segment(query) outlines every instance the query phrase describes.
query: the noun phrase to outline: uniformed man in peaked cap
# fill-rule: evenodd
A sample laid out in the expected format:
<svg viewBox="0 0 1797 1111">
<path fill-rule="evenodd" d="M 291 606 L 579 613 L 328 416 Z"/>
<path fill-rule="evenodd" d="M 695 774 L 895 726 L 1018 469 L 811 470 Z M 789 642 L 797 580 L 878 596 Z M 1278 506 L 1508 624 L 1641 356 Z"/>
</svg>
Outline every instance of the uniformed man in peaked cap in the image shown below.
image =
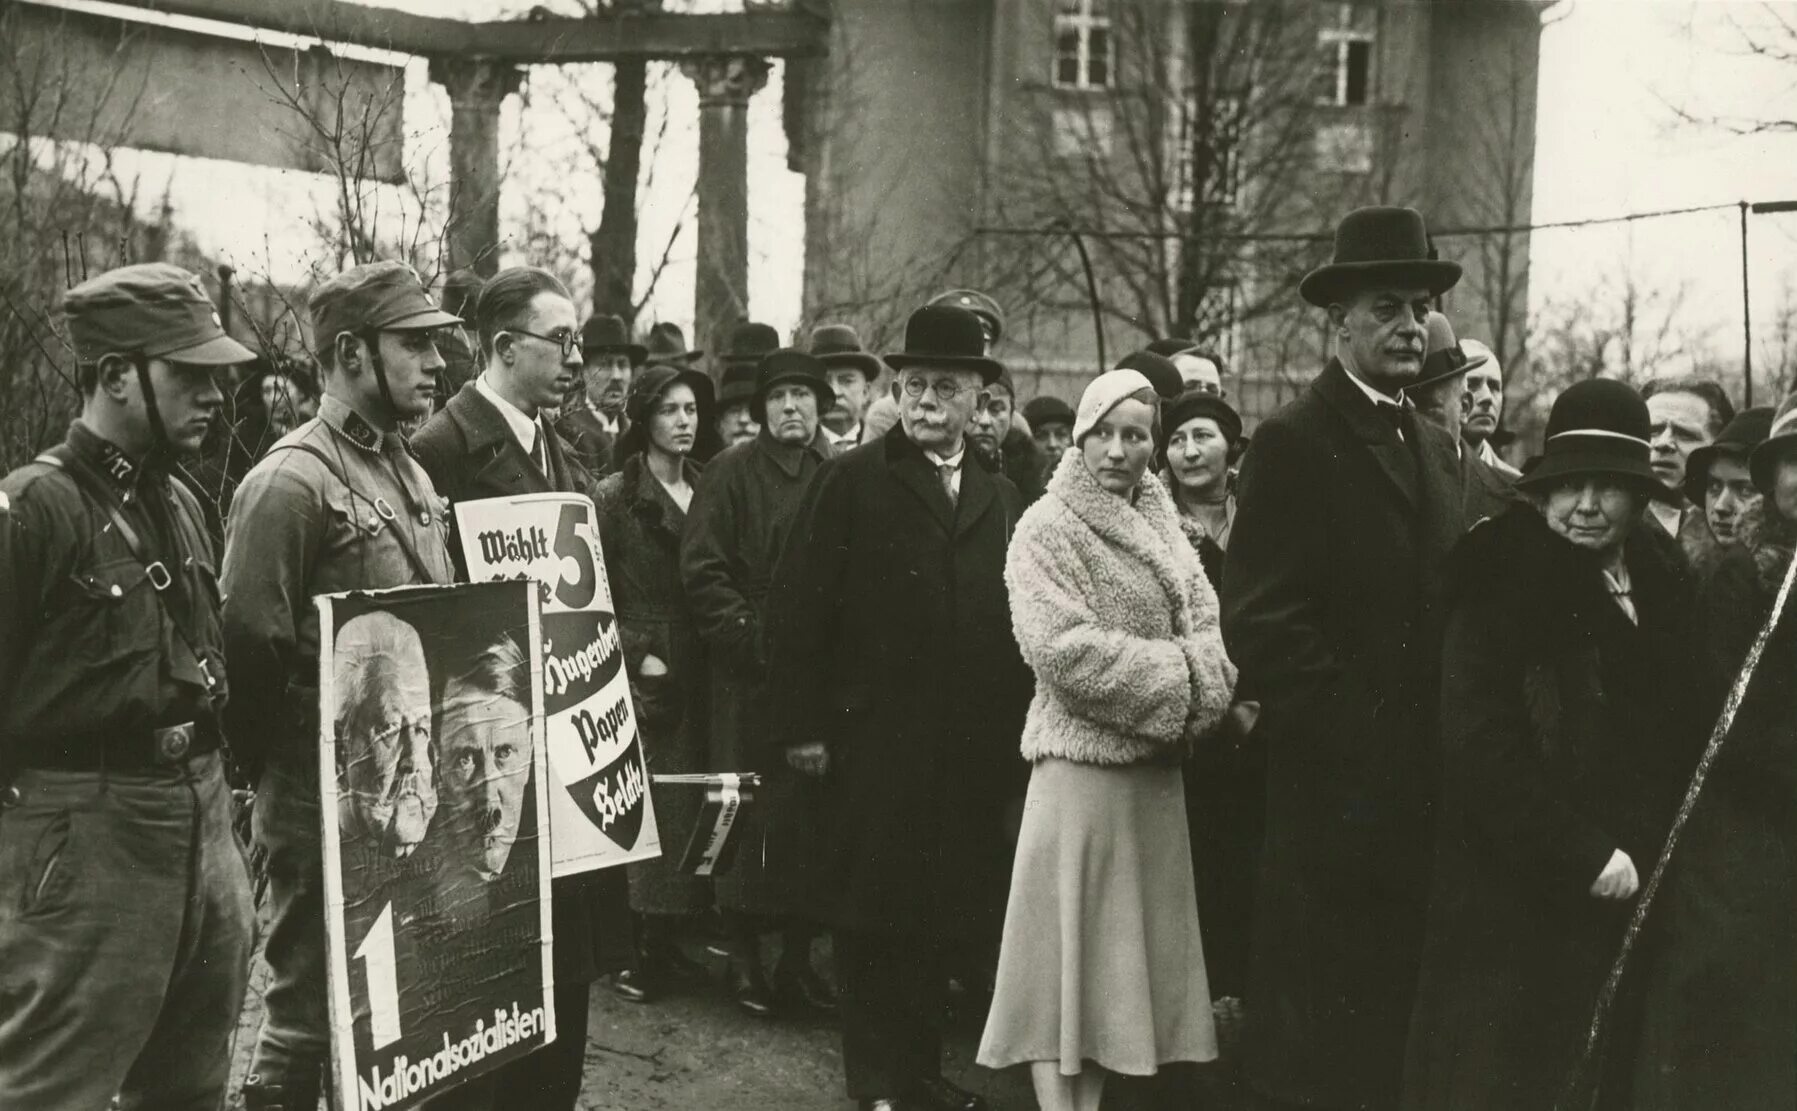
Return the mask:
<svg viewBox="0 0 1797 1111">
<path fill-rule="evenodd" d="M 225 398 L 215 374 L 254 356 L 226 335 L 197 276 L 160 262 L 114 269 L 70 289 L 62 305 L 85 403 L 63 442 L 0 481 L 0 1103 L 10 1111 L 104 1108 L 118 1095 L 126 1107 L 200 1109 L 220 1106 L 228 1078 L 229 1044 L 246 986 L 254 918 L 247 869 L 231 829 L 231 794 L 222 770 L 220 712 L 226 696 L 214 554 L 198 501 L 174 474 L 177 460 L 196 455 Z"/>
<path fill-rule="evenodd" d="M 246 477 L 237 494 L 228 524 L 224 576 L 226 641 L 239 694 L 239 734 L 259 738 L 263 765 L 253 825 L 256 843 L 267 854 L 269 921 L 265 953 L 273 975 L 243 1101 L 249 1110 L 315 1108 L 329 1051 L 318 773 L 318 624 L 312 598 L 320 594 L 454 581 L 447 541 L 447 506 L 397 430 L 400 423 L 430 415 L 442 362 L 435 331 L 462 321 L 436 307 L 409 266 L 385 261 L 356 266 L 317 288 L 309 303 L 314 345 L 324 378 L 319 414 L 276 443 Z"/>
</svg>

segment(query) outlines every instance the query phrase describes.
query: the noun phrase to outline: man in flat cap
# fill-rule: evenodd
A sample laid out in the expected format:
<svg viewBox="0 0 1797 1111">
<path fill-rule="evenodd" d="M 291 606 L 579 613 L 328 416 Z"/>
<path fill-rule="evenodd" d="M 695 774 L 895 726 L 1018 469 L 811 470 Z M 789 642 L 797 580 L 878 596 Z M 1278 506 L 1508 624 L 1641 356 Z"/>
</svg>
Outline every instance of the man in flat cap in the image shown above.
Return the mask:
<svg viewBox="0 0 1797 1111">
<path fill-rule="evenodd" d="M 84 406 L 63 442 L 0 481 L 0 1001 L 0 1104 L 12 1111 L 107 1107 L 117 1095 L 127 1107 L 208 1108 L 222 1105 L 229 1068 L 229 1043 L 245 991 L 254 923 L 249 878 L 231 829 L 231 796 L 222 765 L 223 641 L 212 543 L 198 501 L 174 473 L 179 460 L 196 456 L 225 399 L 216 374 L 253 354 L 227 336 L 196 275 L 159 262 L 111 270 L 68 291 L 63 306 Z"/>
<path fill-rule="evenodd" d="M 269 915 L 265 955 L 273 975 L 265 995 L 265 1012 L 244 1090 L 245 1108 L 313 1108 L 319 1096 L 328 1043 L 317 745 L 318 622 L 312 599 L 318 594 L 453 582 L 446 504 L 398 431 L 399 424 L 430 415 L 443 362 L 435 341 L 437 330 L 462 321 L 436 307 L 409 266 L 383 261 L 355 266 L 317 288 L 309 302 L 314 344 L 325 383 L 319 414 L 276 443 L 246 477 L 237 494 L 228 523 L 224 573 L 226 642 L 239 695 L 236 734 L 259 738 L 262 772 L 254 818 L 255 842 L 267 854 Z"/>
<path fill-rule="evenodd" d="M 1356 209 L 1337 228 L 1334 260 L 1305 276 L 1300 295 L 1326 313 L 1336 352 L 1305 394 L 1260 423 L 1243 464 L 1222 589 L 1222 627 L 1228 652 L 1263 705 L 1256 734 L 1267 753 L 1269 771 L 1264 848 L 1256 891 L 1247 1001 L 1246 1062 L 1251 1085 L 1276 1106 L 1387 1108 L 1397 1105 L 1428 890 L 1442 580 L 1447 552 L 1465 529 L 1454 439 L 1418 416 L 1402 391 L 1424 371 L 1430 301 L 1458 282 L 1460 266 L 1433 258 L 1422 215 L 1405 207 Z"/>
</svg>

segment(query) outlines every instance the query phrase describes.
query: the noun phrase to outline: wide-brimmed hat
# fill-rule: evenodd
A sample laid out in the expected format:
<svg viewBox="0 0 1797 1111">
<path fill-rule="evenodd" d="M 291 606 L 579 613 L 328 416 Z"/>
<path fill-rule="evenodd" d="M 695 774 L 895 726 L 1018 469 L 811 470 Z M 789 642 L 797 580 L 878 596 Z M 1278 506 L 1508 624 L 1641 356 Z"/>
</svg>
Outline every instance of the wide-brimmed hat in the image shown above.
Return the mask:
<svg viewBox="0 0 1797 1111">
<path fill-rule="evenodd" d="M 1075 419 L 1075 414 L 1071 406 L 1061 399 L 1053 396 L 1041 396 L 1033 399 L 1024 405 L 1022 411 L 1025 419 L 1033 430 L 1039 430 L 1046 425 L 1056 423 L 1063 423 L 1071 427 Z"/>
<path fill-rule="evenodd" d="M 1408 207 L 1373 206 L 1357 209 L 1344 216 L 1335 232 L 1333 261 L 1310 272 L 1299 284 L 1300 295 L 1308 302 L 1321 308 L 1341 301 L 1348 293 L 1374 282 L 1395 286 L 1422 287 L 1437 295 L 1451 289 L 1462 276 L 1460 264 L 1435 258 L 1422 214 Z"/>
<path fill-rule="evenodd" d="M 1547 423 L 1545 448 L 1516 483 L 1525 489 L 1547 486 L 1575 476 L 1605 474 L 1637 479 L 1647 493 L 1662 500 L 1673 500 L 1678 496 L 1661 482 L 1651 467 L 1650 422 L 1646 405 L 1637 391 L 1615 379 L 1587 379 L 1569 386 L 1555 401 Z"/>
<path fill-rule="evenodd" d="M 1145 377 L 1159 396 L 1165 400 L 1171 400 L 1180 396 L 1185 390 L 1184 382 L 1177 367 L 1170 358 L 1144 349 L 1127 355 L 1118 362 L 1115 369 L 1136 371 Z"/>
<path fill-rule="evenodd" d="M 757 369 L 753 364 L 741 363 L 726 366 L 722 373 L 716 401 L 720 411 L 739 403 L 746 405 L 752 404 L 756 394 Z"/>
<path fill-rule="evenodd" d="M 1431 311 L 1426 318 L 1426 345 L 1422 371 L 1415 381 L 1405 386 L 1405 390 L 1422 390 L 1485 365 L 1490 357 L 1482 354 L 1470 354 L 1458 341 L 1448 317 L 1441 312 Z"/>
<path fill-rule="evenodd" d="M 929 304 L 913 312 L 907 321 L 904 350 L 884 355 L 884 361 L 895 370 L 901 371 L 910 366 L 927 366 L 953 370 L 963 369 L 977 371 L 986 385 L 996 381 L 1004 369 L 1001 363 L 985 355 L 985 340 L 978 318 L 973 311 L 950 304 Z"/>
<path fill-rule="evenodd" d="M 778 331 L 763 323 L 745 321 L 734 325 L 727 334 L 722 348 L 713 357 L 718 363 L 725 367 L 741 364 L 757 367 L 765 356 L 781 347 Z"/>
<path fill-rule="evenodd" d="M 822 362 L 811 354 L 792 348 L 782 348 L 771 352 L 762 358 L 757 370 L 753 398 L 754 416 L 758 422 L 764 421 L 767 395 L 776 386 L 783 383 L 795 382 L 810 387 L 818 396 L 818 415 L 825 414 L 835 403 L 835 394 L 827 379 Z"/>
<path fill-rule="evenodd" d="M 1707 491 L 1709 468 L 1718 457 L 1728 457 L 1746 463 L 1755 448 L 1769 436 L 1775 413 L 1772 406 L 1759 406 L 1742 411 L 1729 422 L 1714 442 L 1694 450 L 1687 456 L 1683 489 L 1687 500 L 1701 506 Z"/>
<path fill-rule="evenodd" d="M 1797 452 L 1797 393 L 1783 399 L 1778 408 L 1764 440 L 1753 449 L 1749 458 L 1750 473 L 1755 486 L 1764 494 L 1771 496 L 1776 466 L 1781 459 Z"/>
<path fill-rule="evenodd" d="M 1203 417 L 1212 419 L 1231 446 L 1240 438 L 1243 430 L 1242 419 L 1235 409 L 1219 396 L 1202 390 L 1189 390 L 1164 406 L 1162 415 L 1163 443 L 1185 422 L 1195 418 Z"/>
<path fill-rule="evenodd" d="M 812 330 L 809 347 L 810 353 L 819 359 L 826 368 L 859 369 L 870 382 L 884 369 L 878 357 L 865 350 L 855 328 L 845 324 L 825 324 Z"/>
<path fill-rule="evenodd" d="M 676 324 L 663 322 L 654 324 L 647 335 L 645 343 L 648 361 L 656 363 L 690 364 L 702 357 L 704 351 L 688 349 L 684 331 Z"/>
<path fill-rule="evenodd" d="M 992 343 L 996 344 L 1003 337 L 1005 321 L 1003 312 L 996 301 L 985 293 L 970 289 L 954 289 L 940 293 L 929 300 L 928 305 L 947 305 L 967 310 L 986 321 L 992 332 Z"/>
<path fill-rule="evenodd" d="M 602 314 L 589 318 L 583 325 L 581 331 L 581 342 L 583 357 L 590 357 L 597 354 L 623 353 L 627 355 L 633 367 L 640 366 L 645 362 L 648 352 L 644 346 L 633 341 L 622 318 L 616 315 Z"/>
<path fill-rule="evenodd" d="M 628 425 L 617 441 L 613 457 L 621 461 L 646 450 L 649 445 L 649 420 L 652 409 L 674 385 L 685 384 L 692 388 L 698 409 L 698 421 L 695 430 L 694 456 L 698 458 L 702 448 L 716 443 L 715 423 L 716 411 L 713 385 L 710 377 L 698 369 L 660 363 L 650 365 L 634 377 L 626 397 L 624 410 Z"/>
</svg>

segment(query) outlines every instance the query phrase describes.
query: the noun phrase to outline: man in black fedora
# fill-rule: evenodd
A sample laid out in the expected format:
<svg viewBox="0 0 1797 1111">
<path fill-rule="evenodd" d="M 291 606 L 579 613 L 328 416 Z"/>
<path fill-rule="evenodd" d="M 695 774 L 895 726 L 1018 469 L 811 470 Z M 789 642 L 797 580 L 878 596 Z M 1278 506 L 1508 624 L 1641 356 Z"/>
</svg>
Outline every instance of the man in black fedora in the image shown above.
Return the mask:
<svg viewBox="0 0 1797 1111">
<path fill-rule="evenodd" d="M 620 316 L 600 314 L 589 318 L 582 326 L 580 336 L 582 370 L 563 406 L 555 428 L 573 449 L 576 461 L 595 478 L 610 471 L 613 446 L 626 427 L 622 408 L 635 370 L 647 360 L 647 348 L 631 339 L 628 327 Z"/>
<path fill-rule="evenodd" d="M 944 957 L 995 937 L 1007 889 L 1009 849 L 1002 824 L 1004 798 L 1018 780 L 1018 744 L 1031 680 L 1013 638 L 1003 577 L 1006 547 L 1023 507 L 1010 480 L 967 463 L 966 425 L 1002 368 L 986 355 L 978 318 L 963 308 L 927 305 L 909 318 L 903 351 L 886 356 L 902 421 L 882 438 L 823 464 L 805 493 L 768 600 L 769 741 L 787 763 L 822 781 L 828 808 L 813 892 L 820 916 L 835 929 L 847 1092 L 864 1107 L 981 1109 L 985 1102 L 941 1077 Z"/>
<path fill-rule="evenodd" d="M 1307 302 L 1326 310 L 1336 353 L 1306 393 L 1261 423 L 1243 464 L 1222 592 L 1222 628 L 1230 655 L 1264 705 L 1256 736 L 1269 754 L 1266 836 L 1256 897 L 1247 1007 L 1246 1063 L 1252 1087 L 1276 1104 L 1333 1108 L 1394 1107 L 1397 1101 L 1428 888 L 1442 571 L 1447 552 L 1464 530 L 1455 445 L 1441 428 L 1418 419 L 1402 392 L 1423 370 L 1431 301 L 1459 281 L 1460 265 L 1432 258 L 1423 218 L 1415 210 L 1377 206 L 1348 213 L 1336 231 L 1333 262 L 1307 274 L 1298 289 Z"/>
<path fill-rule="evenodd" d="M 752 402 L 761 417 L 757 438 L 725 448 L 705 467 L 690 507 L 679 559 L 686 592 L 710 659 L 710 747 L 720 771 L 752 771 L 764 775 L 763 787 L 741 833 L 743 844 L 731 869 L 716 880 L 716 900 L 731 934 L 730 986 L 738 1007 L 763 1018 L 780 1010 L 827 1010 L 834 1006 L 834 991 L 814 973 L 809 954 L 815 930 L 804 916 L 806 844 L 816 837 L 817 790 L 793 769 L 767 737 L 768 701 L 764 625 L 769 613 L 768 588 L 803 490 L 833 450 L 821 431 L 820 416 L 835 400 L 820 361 L 807 353 L 779 348 L 761 358 Z M 760 958 L 761 934 L 777 930 L 784 935 L 771 986 Z"/>
<path fill-rule="evenodd" d="M 1417 381 L 1405 388 L 1404 395 L 1414 408 L 1419 419 L 1437 425 L 1450 435 L 1454 442 L 1463 497 L 1464 518 L 1469 529 L 1483 519 L 1495 516 L 1520 498 L 1512 482 L 1483 459 L 1478 450 L 1462 440 L 1464 386 L 1468 375 L 1484 367 L 1490 356 L 1463 346 L 1457 339 L 1450 319 L 1438 310 L 1428 315 L 1426 350 L 1423 370 Z"/>
<path fill-rule="evenodd" d="M 837 448 L 845 451 L 863 442 L 863 419 L 873 398 L 873 386 L 883 369 L 880 360 L 863 348 L 860 338 L 852 327 L 844 324 L 826 324 L 813 329 L 810 340 L 810 352 L 824 364 L 830 384 L 836 395 L 836 403 L 824 417 L 826 433 Z"/>
<path fill-rule="evenodd" d="M 726 335 L 724 344 L 713 356 L 713 373 L 718 385 L 718 430 L 721 442 L 726 446 L 756 440 L 763 414 L 755 400 L 757 372 L 761 359 L 780 347 L 778 332 L 766 324 L 745 321 L 734 325 Z"/>
<path fill-rule="evenodd" d="M 688 349 L 684 332 L 678 325 L 670 322 L 660 322 L 652 326 L 645 340 L 646 363 L 669 365 L 677 367 L 693 366 L 704 356 L 703 350 Z"/>
</svg>

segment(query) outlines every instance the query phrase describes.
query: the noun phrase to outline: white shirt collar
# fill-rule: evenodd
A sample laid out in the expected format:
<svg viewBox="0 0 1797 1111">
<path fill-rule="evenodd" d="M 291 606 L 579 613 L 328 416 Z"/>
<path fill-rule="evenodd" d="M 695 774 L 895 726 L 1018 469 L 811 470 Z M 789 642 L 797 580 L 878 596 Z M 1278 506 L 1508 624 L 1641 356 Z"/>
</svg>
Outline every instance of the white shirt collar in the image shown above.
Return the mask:
<svg viewBox="0 0 1797 1111">
<path fill-rule="evenodd" d="M 925 455 L 937 466 L 947 466 L 958 470 L 961 466 L 966 450 L 966 443 L 965 438 L 961 441 L 962 447 L 952 456 L 943 456 L 926 448 Z"/>
<path fill-rule="evenodd" d="M 1344 371 L 1351 382 L 1373 402 L 1376 406 L 1380 404 L 1402 406 L 1402 390 L 1395 398 L 1387 395 L 1375 389 L 1354 375 L 1344 364 Z"/>
<path fill-rule="evenodd" d="M 527 416 L 497 392 L 487 381 L 487 372 L 483 373 L 475 379 L 475 389 L 497 408 L 517 441 L 528 456 L 534 451 L 539 433 L 537 421 Z"/>
</svg>

